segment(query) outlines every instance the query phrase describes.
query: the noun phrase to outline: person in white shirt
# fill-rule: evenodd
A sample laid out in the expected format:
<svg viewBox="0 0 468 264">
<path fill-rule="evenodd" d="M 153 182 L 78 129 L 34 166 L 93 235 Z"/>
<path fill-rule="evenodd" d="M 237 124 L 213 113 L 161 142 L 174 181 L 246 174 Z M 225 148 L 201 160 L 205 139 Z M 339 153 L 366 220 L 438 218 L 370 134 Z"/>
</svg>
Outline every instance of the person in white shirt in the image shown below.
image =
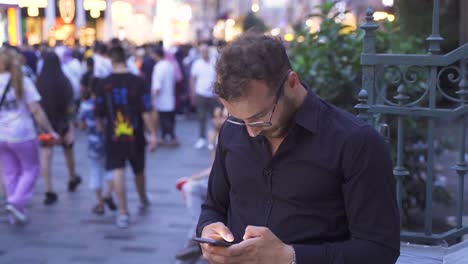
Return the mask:
<svg viewBox="0 0 468 264">
<path fill-rule="evenodd" d="M 155 46 L 153 50 L 153 57 L 157 62 L 153 69 L 151 87 L 154 107 L 159 113 L 161 133 L 161 145 L 165 145 L 174 146 L 178 145 L 174 129 L 175 129 L 175 106 L 176 102 L 175 93 L 175 71 L 172 63 L 165 58 L 163 48 L 159 46 Z M 169 141 L 166 137 L 169 136 Z"/>
<path fill-rule="evenodd" d="M 75 107 L 79 105 L 78 103 L 80 99 L 80 82 L 82 74 L 82 69 L 81 64 L 78 59 L 74 58 L 72 55 L 72 51 L 70 48 L 66 48 L 63 53 L 62 57 L 59 57 L 61 61 L 62 65 L 62 70 L 70 82 L 72 86 L 73 92 L 73 99 L 75 103 Z"/>
<path fill-rule="evenodd" d="M 93 73 L 96 78 L 104 78 L 110 75 L 112 71 L 112 64 L 110 59 L 106 56 L 107 52 L 107 46 L 102 43 L 97 42 L 95 45 L 94 50 L 93 58 L 94 62 L 94 73 Z"/>
<path fill-rule="evenodd" d="M 31 115 L 39 125 L 56 140 L 60 138 L 51 125 L 39 102 L 41 97 L 31 80 L 22 75 L 21 66 L 19 55 L 15 51 L 4 48 L 0 50 L 0 126 L 2 129 L 0 135 L 0 160 L 4 185 L 7 197 L 7 202 L 6 209 L 9 214 L 9 219 L 11 224 L 19 223 L 24 224 L 27 220 L 25 209 L 28 202 L 32 196 L 35 183 L 40 173 L 40 164 L 38 152 L 38 143 L 36 137 L 36 132 Z"/>
<path fill-rule="evenodd" d="M 205 43 L 199 46 L 199 50 L 201 57 L 193 63 L 191 71 L 191 99 L 196 105 L 199 122 L 199 138 L 195 144 L 195 148 L 200 149 L 207 146 L 206 133 L 206 128 L 207 116 L 211 114 L 214 108 L 218 103 L 218 102 L 213 93 L 213 87 L 216 77 L 215 63 L 210 57 L 209 48 Z"/>
</svg>

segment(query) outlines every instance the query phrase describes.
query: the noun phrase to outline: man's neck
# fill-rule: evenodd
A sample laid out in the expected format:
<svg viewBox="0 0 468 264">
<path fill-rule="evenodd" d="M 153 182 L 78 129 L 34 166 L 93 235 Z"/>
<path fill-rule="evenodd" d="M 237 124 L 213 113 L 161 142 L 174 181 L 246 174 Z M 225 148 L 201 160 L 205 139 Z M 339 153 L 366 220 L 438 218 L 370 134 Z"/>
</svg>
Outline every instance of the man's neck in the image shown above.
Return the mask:
<svg viewBox="0 0 468 264">
<path fill-rule="evenodd" d="M 307 97 L 307 91 L 305 87 L 301 84 L 300 83 L 300 87 L 297 91 L 292 101 L 293 101 L 294 114 L 292 115 L 290 120 L 289 120 L 287 125 L 283 128 L 285 133 L 280 136 L 274 137 L 270 137 L 266 136 L 266 138 L 270 144 L 273 156 L 275 154 L 279 147 L 286 137 L 290 129 L 293 125 L 294 120 L 297 112 L 304 102 L 306 97 Z"/>
<path fill-rule="evenodd" d="M 125 64 L 121 63 L 117 63 L 119 64 L 114 64 L 113 67 L 113 71 L 111 72 L 116 73 L 124 73 L 128 72 L 128 70 Z"/>
<path fill-rule="evenodd" d="M 301 83 L 300 85 L 300 89 L 298 89 L 297 93 L 298 93 L 296 97 L 295 103 L 295 107 L 296 111 L 302 106 L 304 102 L 306 97 L 307 97 L 307 90 Z"/>
</svg>

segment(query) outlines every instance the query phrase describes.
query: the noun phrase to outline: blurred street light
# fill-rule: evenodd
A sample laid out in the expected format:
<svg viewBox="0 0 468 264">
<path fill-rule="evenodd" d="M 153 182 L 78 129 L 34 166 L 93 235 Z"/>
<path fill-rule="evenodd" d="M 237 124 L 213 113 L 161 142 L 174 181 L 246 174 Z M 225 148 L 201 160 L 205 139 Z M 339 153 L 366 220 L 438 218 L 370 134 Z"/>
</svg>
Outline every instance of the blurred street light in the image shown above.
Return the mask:
<svg viewBox="0 0 468 264">
<path fill-rule="evenodd" d="M 292 33 L 288 33 L 284 35 L 284 39 L 288 42 L 290 42 L 294 40 L 294 35 Z"/>
<path fill-rule="evenodd" d="M 272 36 L 278 36 L 280 33 L 280 29 L 279 28 L 275 28 L 270 31 L 270 32 Z"/>
<path fill-rule="evenodd" d="M 253 3 L 251 7 L 252 12 L 257 13 L 260 9 L 260 7 L 258 3 Z"/>
<path fill-rule="evenodd" d="M 395 16 L 386 12 L 380 11 L 375 11 L 373 15 L 375 21 L 378 21 L 382 20 L 387 19 L 391 22 L 393 22 L 395 20 Z"/>
<path fill-rule="evenodd" d="M 394 0 L 382 0 L 382 3 L 384 6 L 391 7 L 394 5 Z"/>
</svg>

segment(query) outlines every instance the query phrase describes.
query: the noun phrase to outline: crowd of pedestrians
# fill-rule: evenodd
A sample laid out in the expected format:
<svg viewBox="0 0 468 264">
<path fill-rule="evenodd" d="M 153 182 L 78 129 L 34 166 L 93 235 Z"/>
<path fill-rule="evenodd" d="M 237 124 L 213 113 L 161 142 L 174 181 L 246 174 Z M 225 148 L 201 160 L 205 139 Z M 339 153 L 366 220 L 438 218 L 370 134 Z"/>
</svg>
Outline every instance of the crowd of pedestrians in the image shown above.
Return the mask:
<svg viewBox="0 0 468 264">
<path fill-rule="evenodd" d="M 0 126 L 3 130 L 0 134 L 0 199 L 4 200 L 11 224 L 25 224 L 29 221 L 26 206 L 32 196 L 37 179 L 42 175 L 45 183 L 44 205 L 49 206 L 59 202 L 59 196 L 53 183 L 53 150 L 57 147 L 61 148 L 66 162 L 68 177 L 67 191 L 74 192 L 86 180 L 97 202 L 90 208 L 90 212 L 99 215 L 105 214 L 106 209 L 116 212 L 116 226 L 123 228 L 128 227 L 130 217 L 126 199 L 125 170 L 127 162 L 131 166 L 140 203 L 139 210 L 146 210 L 150 202 L 146 194 L 145 167 L 145 151 L 153 151 L 158 147 L 177 147 L 176 114 L 193 115 L 196 111 L 200 122 L 200 139 L 194 143 L 196 148 L 208 147 L 213 151 L 213 143 L 208 144 L 206 138 L 207 117 L 217 104 L 211 91 L 215 76 L 216 49 L 205 44 L 167 48 L 161 43 L 148 44 L 140 47 L 132 46 L 128 43 L 114 39 L 107 43 L 97 41 L 93 47 L 68 47 L 58 43 L 54 48 L 43 44 L 32 47 L 13 47 L 6 44 L 0 50 Z M 77 171 L 75 164 L 74 144 L 76 129 L 85 130 L 88 143 L 88 165 L 86 169 Z M 88 175 L 85 180 L 79 175 Z"/>
<path fill-rule="evenodd" d="M 292 68 L 285 46 L 280 39 L 253 32 L 245 33 L 224 48 L 218 58 L 216 51 L 203 42 L 196 47 L 179 47 L 171 50 L 159 43 L 136 48 L 115 39 L 107 43 L 96 43 L 93 49 L 70 48 L 60 45 L 53 47 L 37 46 L 35 52 L 27 48 L 2 47 L 0 51 L 0 163 L 7 208 L 10 224 L 25 224 L 28 220 L 26 206 L 32 195 L 37 177 L 42 174 L 46 183 L 45 206 L 59 202 L 59 195 L 54 191 L 51 174 L 52 150 L 57 145 L 63 149 L 68 171 L 68 192 L 75 192 L 83 180 L 75 169 L 73 146 L 76 126 L 87 130 L 89 169 L 87 173 L 90 187 L 96 196 L 96 204 L 89 210 L 98 215 L 104 214 L 107 207 L 116 213 L 115 224 L 120 228 L 127 228 L 130 224 L 125 175 L 127 163 L 131 167 L 140 204 L 139 211 L 145 211 L 150 203 L 146 193 L 145 164 L 146 151 L 154 151 L 158 147 L 178 147 L 175 114 L 182 113 L 189 115 L 195 110 L 199 121 L 198 139 L 193 147 L 211 149 L 212 163 L 210 167 L 189 177 L 177 180 L 176 186 L 181 192 L 192 220 L 186 245 L 175 257 L 182 260 L 197 258 L 201 255 L 212 263 L 395 263 L 400 253 L 400 225 L 390 151 L 382 137 L 366 122 L 326 102 L 313 93 Z M 213 130 L 207 134 L 207 122 L 211 113 Z"/>
</svg>

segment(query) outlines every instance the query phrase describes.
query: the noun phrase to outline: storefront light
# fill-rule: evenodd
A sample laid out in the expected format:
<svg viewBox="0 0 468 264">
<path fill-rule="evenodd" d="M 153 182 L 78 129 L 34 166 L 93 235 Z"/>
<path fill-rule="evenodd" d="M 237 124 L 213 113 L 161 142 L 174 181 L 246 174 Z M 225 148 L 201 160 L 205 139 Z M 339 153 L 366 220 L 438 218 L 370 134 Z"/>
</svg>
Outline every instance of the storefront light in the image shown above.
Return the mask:
<svg viewBox="0 0 468 264">
<path fill-rule="evenodd" d="M 111 7 L 112 21 L 120 25 L 123 25 L 127 23 L 133 14 L 133 8 L 131 4 L 127 2 L 121 1 L 115 1 L 117 2 L 113 2 Z"/>
<path fill-rule="evenodd" d="M 29 8 L 30 7 L 43 8 L 47 7 L 47 0 L 19 0 L 18 2 L 18 6 L 21 8 L 25 8 L 25 7 Z"/>
<path fill-rule="evenodd" d="M 177 14 L 175 16 L 176 20 L 181 21 L 190 21 L 192 18 L 192 9 L 190 5 L 184 4 L 179 7 L 178 10 Z"/>
<path fill-rule="evenodd" d="M 28 16 L 33 17 L 37 17 L 39 14 L 39 8 L 43 8 L 47 7 L 47 0 L 19 0 L 18 2 L 18 6 L 21 8 L 27 8 L 27 12 Z"/>
<path fill-rule="evenodd" d="M 37 17 L 39 14 L 39 9 L 36 7 L 29 7 L 28 6 L 27 11 L 28 16 L 33 17 Z"/>
<path fill-rule="evenodd" d="M 226 21 L 226 25 L 230 27 L 231 27 L 235 26 L 235 22 L 236 23 L 234 19 L 227 19 Z"/>
<path fill-rule="evenodd" d="M 100 12 L 105 10 L 107 6 L 105 0 L 84 0 L 83 5 L 83 6 L 85 10 L 90 12 L 90 16 L 93 18 L 99 18 L 100 14 Z"/>
</svg>

